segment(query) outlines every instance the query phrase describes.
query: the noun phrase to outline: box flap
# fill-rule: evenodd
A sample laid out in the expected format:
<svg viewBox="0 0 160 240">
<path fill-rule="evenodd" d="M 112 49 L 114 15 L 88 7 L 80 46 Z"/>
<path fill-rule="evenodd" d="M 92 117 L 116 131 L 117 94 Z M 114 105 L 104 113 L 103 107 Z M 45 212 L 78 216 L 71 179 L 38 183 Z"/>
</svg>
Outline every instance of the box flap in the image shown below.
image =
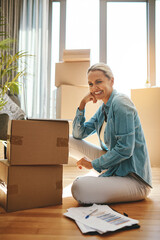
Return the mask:
<svg viewBox="0 0 160 240">
<path fill-rule="evenodd" d="M 26 120 L 37 121 L 47 121 L 60 122 L 67 122 L 72 120 L 69 119 L 39 119 L 33 118 L 29 118 Z"/>
</svg>

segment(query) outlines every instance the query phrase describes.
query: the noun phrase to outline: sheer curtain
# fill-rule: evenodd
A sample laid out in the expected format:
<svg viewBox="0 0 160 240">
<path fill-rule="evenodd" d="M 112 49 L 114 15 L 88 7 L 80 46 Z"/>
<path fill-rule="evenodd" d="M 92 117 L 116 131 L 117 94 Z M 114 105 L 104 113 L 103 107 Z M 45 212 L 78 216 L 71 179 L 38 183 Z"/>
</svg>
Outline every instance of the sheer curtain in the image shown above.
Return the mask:
<svg viewBox="0 0 160 240">
<path fill-rule="evenodd" d="M 0 0 L 0 14 L 5 18 L 4 25 L 2 25 L 0 31 L 5 33 L 5 35 L 1 36 L 0 35 L 0 40 L 2 40 L 8 37 L 9 37 L 16 40 L 17 41 L 13 42 L 13 45 L 9 53 L 13 55 L 18 51 L 18 47 L 19 31 L 20 14 L 21 0 Z M 19 102 L 18 96 L 14 95 L 15 96 L 11 95 L 8 91 L 8 94 L 13 101 L 17 104 L 20 105 L 20 100 Z M 13 70 L 11 78 L 13 78 L 16 74 L 15 70 L 14 72 Z M 2 79 L 2 83 L 3 82 L 7 81 L 6 76 Z"/>
<path fill-rule="evenodd" d="M 5 25 L 1 26 L 2 29 L 0 30 L 6 33 L 6 36 L 4 35 L 5 36 L 1 36 L 1 40 L 7 37 L 9 37 L 17 40 L 13 44 L 13 54 L 15 54 L 17 52 L 18 48 L 17 49 L 18 43 L 19 30 L 19 26 L 20 12 L 21 0 L 0 0 L 0 12 L 1 16 L 5 17 Z"/>
<path fill-rule="evenodd" d="M 27 51 L 31 56 L 26 58 L 26 69 L 28 74 L 24 77 L 23 82 L 23 87 L 21 93 L 21 102 L 23 110 L 24 110 L 29 118 L 50 118 L 50 112 L 49 110 L 50 106 L 50 64 L 49 55 L 50 51 L 49 38 L 49 4 L 49 0 L 21 0 L 22 4 L 20 12 L 20 19 L 19 42 L 19 50 Z"/>
</svg>

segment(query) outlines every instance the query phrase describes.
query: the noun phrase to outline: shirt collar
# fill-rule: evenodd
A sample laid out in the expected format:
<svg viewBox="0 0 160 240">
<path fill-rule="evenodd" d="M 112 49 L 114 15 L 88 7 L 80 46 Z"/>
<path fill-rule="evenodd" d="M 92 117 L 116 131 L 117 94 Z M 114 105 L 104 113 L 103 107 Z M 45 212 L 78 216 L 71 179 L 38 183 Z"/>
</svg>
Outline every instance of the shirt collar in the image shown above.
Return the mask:
<svg viewBox="0 0 160 240">
<path fill-rule="evenodd" d="M 104 102 L 102 107 L 108 110 L 112 102 L 113 98 L 117 93 L 118 92 L 114 89 L 111 94 L 109 98 L 109 99 L 105 105 Z"/>
</svg>

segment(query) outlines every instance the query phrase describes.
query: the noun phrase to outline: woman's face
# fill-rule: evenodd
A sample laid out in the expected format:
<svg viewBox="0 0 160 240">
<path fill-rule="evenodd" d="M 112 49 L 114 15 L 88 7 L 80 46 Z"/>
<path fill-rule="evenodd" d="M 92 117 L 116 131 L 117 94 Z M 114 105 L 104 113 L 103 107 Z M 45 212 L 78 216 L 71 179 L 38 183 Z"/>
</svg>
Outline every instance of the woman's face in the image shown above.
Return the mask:
<svg viewBox="0 0 160 240">
<path fill-rule="evenodd" d="M 106 104 L 113 90 L 114 78 L 110 78 L 106 77 L 102 71 L 96 70 L 98 71 L 90 71 L 88 75 L 88 82 L 91 94 L 94 95 L 97 100 L 101 100 Z"/>
</svg>

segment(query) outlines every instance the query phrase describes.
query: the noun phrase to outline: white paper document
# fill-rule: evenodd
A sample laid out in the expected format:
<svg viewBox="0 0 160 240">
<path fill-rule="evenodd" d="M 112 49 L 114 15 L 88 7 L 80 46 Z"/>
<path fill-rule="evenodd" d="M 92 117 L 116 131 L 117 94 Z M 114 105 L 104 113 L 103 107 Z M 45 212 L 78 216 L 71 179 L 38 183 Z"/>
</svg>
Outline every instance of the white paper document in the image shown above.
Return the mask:
<svg viewBox="0 0 160 240">
<path fill-rule="evenodd" d="M 125 216 L 113 210 L 107 205 L 101 205 L 93 204 L 93 205 L 89 207 L 85 207 L 69 208 L 66 213 L 64 213 L 65 216 L 75 220 L 75 221 L 82 232 L 83 233 L 93 232 L 97 232 L 101 234 L 105 233 L 109 231 L 115 231 L 122 228 L 131 226 L 139 223 L 139 221 Z"/>
</svg>

